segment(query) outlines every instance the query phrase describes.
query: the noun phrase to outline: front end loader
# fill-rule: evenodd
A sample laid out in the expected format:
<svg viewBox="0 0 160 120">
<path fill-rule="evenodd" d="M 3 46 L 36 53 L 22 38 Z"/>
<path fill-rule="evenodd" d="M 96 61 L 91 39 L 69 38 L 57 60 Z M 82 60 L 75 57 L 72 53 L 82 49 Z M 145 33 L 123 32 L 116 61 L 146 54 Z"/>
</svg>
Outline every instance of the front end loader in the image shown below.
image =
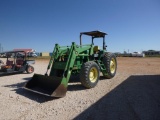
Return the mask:
<svg viewBox="0 0 160 120">
<path fill-rule="evenodd" d="M 71 46 L 60 46 L 59 44 L 55 44 L 55 46 L 49 64 L 47 68 L 47 72 L 44 75 L 36 74 L 32 77 L 32 79 L 25 84 L 24 88 L 30 91 L 49 96 L 54 97 L 64 97 L 66 94 L 69 80 L 71 75 L 81 74 L 80 75 L 80 80 L 83 86 L 87 88 L 92 88 L 96 86 L 99 80 L 100 74 L 101 71 L 103 75 L 103 76 L 107 78 L 111 78 L 115 76 L 117 67 L 117 63 L 115 55 L 111 53 L 106 51 L 105 38 L 106 33 L 98 31 L 92 31 L 90 32 L 84 32 L 80 33 L 80 45 L 75 45 L 77 44 L 73 41 Z M 92 37 L 92 43 L 87 45 L 82 45 L 82 35 L 87 35 Z M 103 48 L 101 51 L 98 46 L 94 46 L 94 38 L 103 38 Z M 50 70 L 50 72 L 48 75 L 48 70 Z"/>
</svg>

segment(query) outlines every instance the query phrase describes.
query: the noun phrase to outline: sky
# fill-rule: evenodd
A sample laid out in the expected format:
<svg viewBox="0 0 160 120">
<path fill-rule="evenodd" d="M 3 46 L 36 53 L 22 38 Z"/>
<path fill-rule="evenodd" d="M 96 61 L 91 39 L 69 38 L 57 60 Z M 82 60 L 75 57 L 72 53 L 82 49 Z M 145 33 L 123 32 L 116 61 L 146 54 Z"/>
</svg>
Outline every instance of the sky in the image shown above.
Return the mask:
<svg viewBox="0 0 160 120">
<path fill-rule="evenodd" d="M 12 50 L 16 48 L 30 48 L 34 49 L 38 52 L 52 52 L 56 43 L 62 46 L 70 46 L 72 42 L 76 42 L 77 45 L 79 45 L 79 36 L 80 32 L 84 32 L 97 30 L 108 33 L 106 37 L 107 50 L 111 52 L 125 52 L 123 51 L 132 52 L 140 52 L 146 50 L 160 50 L 160 0 L 0 0 L 0 43 L 4 51 Z M 82 44 L 90 44 L 92 40 L 88 37 L 83 37 Z M 95 39 L 95 45 L 102 46 L 102 39 Z"/>
</svg>

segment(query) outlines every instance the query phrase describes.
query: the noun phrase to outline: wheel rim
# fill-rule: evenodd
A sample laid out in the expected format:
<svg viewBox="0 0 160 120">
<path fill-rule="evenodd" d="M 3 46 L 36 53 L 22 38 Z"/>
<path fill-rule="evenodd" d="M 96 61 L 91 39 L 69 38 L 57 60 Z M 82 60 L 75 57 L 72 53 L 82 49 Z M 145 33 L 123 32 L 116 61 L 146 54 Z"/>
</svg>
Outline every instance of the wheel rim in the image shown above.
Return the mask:
<svg viewBox="0 0 160 120">
<path fill-rule="evenodd" d="M 91 69 L 89 74 L 89 78 L 92 83 L 96 82 L 98 76 L 98 72 L 96 68 L 94 67 L 92 68 Z"/>
<path fill-rule="evenodd" d="M 116 62 L 114 58 L 112 58 L 110 62 L 110 70 L 112 74 L 115 72 L 116 68 Z"/>
<path fill-rule="evenodd" d="M 29 73 L 33 72 L 33 71 L 32 67 L 29 67 L 28 69 Z"/>
</svg>

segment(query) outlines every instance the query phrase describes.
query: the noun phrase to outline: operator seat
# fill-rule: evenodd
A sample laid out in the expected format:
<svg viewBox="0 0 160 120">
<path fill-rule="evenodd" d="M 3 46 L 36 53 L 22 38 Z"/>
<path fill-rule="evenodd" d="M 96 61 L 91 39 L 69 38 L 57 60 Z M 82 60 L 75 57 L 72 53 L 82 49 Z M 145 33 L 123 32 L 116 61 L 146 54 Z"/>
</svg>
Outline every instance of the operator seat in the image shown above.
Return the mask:
<svg viewBox="0 0 160 120">
<path fill-rule="evenodd" d="M 16 62 L 16 67 L 19 68 L 23 66 L 24 60 L 22 59 L 17 59 Z"/>
<path fill-rule="evenodd" d="M 98 53 L 100 49 L 99 46 L 94 46 L 93 51 L 95 52 L 93 53 Z"/>
</svg>

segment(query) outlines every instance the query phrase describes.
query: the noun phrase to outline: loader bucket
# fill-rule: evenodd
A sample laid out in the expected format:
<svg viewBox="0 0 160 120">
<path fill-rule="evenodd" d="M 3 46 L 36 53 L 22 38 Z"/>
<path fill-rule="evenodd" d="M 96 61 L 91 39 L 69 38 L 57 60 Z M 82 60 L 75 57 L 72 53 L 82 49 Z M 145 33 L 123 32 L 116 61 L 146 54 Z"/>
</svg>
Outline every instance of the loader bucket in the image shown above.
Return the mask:
<svg viewBox="0 0 160 120">
<path fill-rule="evenodd" d="M 63 84 L 62 83 L 62 78 L 51 76 L 46 76 L 38 74 L 34 74 L 31 80 L 26 83 L 24 87 L 24 89 L 37 93 L 42 94 L 47 96 L 56 97 L 63 97 L 65 96 L 67 91 L 67 87 Z"/>
</svg>

